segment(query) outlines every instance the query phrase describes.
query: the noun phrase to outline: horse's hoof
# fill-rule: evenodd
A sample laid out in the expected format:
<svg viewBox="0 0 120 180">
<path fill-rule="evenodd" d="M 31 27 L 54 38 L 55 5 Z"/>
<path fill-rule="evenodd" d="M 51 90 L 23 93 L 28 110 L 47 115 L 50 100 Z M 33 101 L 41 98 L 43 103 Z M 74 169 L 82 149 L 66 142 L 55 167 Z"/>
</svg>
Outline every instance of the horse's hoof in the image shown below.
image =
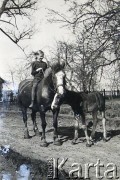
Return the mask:
<svg viewBox="0 0 120 180">
<path fill-rule="evenodd" d="M 24 139 L 30 139 L 32 137 L 29 135 L 29 131 L 27 130 L 26 130 L 24 132 Z"/>
<path fill-rule="evenodd" d="M 92 142 L 96 141 L 94 140 L 96 139 L 90 136 L 90 141 Z"/>
<path fill-rule="evenodd" d="M 93 141 L 92 140 L 91 145 L 94 145 L 95 141 Z"/>
<path fill-rule="evenodd" d="M 33 137 L 31 136 L 24 136 L 24 139 L 31 139 Z"/>
<path fill-rule="evenodd" d="M 24 134 L 24 139 L 30 139 L 32 137 L 28 134 Z"/>
<path fill-rule="evenodd" d="M 35 136 L 41 136 L 40 132 L 38 130 L 36 131 L 35 132 Z"/>
<path fill-rule="evenodd" d="M 77 142 L 73 140 L 71 143 L 73 145 L 77 144 L 75 143 Z"/>
<path fill-rule="evenodd" d="M 48 143 L 47 142 L 43 142 L 39 145 L 42 147 L 47 147 L 48 145 Z"/>
<path fill-rule="evenodd" d="M 109 138 L 104 138 L 103 136 L 103 141 L 106 142 L 107 142 L 111 139 Z"/>
<path fill-rule="evenodd" d="M 54 141 L 54 145 L 59 146 L 63 145 L 62 144 L 62 143 L 59 139 L 58 141 Z"/>
<path fill-rule="evenodd" d="M 92 140 L 90 140 L 91 145 L 94 145 L 95 141 L 93 138 Z"/>
<path fill-rule="evenodd" d="M 91 144 L 86 143 L 86 147 L 91 147 L 93 145 Z"/>
</svg>

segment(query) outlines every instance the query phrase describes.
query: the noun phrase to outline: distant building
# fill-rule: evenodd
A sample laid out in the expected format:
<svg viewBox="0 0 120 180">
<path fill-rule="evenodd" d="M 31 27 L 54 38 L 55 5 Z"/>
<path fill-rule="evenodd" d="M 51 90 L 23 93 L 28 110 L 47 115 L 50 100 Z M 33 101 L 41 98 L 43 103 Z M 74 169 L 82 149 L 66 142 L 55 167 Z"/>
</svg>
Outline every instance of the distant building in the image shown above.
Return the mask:
<svg viewBox="0 0 120 180">
<path fill-rule="evenodd" d="M 3 91 L 2 89 L 3 98 L 2 96 L 3 101 L 14 101 L 11 99 L 16 99 L 18 92 L 18 84 L 13 83 L 15 84 L 11 83 L 13 82 L 7 81 L 5 81 L 7 82 L 3 84 Z"/>
<path fill-rule="evenodd" d="M 0 101 L 2 101 L 2 92 L 3 84 L 5 81 L 5 80 L 0 77 Z"/>
</svg>

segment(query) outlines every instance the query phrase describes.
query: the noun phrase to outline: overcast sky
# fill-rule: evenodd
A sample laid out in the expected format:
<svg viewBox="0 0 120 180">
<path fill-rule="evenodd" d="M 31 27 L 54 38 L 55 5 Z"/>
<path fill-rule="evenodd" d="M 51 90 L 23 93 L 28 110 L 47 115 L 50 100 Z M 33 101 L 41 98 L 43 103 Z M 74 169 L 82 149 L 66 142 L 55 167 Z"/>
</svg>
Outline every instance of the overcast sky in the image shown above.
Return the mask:
<svg viewBox="0 0 120 180">
<path fill-rule="evenodd" d="M 56 24 L 51 24 L 47 22 L 47 12 L 48 14 L 47 8 L 48 8 L 64 12 L 65 11 L 65 7 L 64 0 L 41 0 L 40 4 L 39 5 L 39 10 L 34 14 L 33 21 L 37 23 L 37 26 L 39 30 L 39 32 L 35 33 L 32 39 L 30 40 L 24 41 L 24 44 L 29 46 L 29 51 L 41 49 L 45 52 L 45 53 L 47 57 L 48 52 L 50 47 L 54 46 L 55 42 L 55 40 L 66 39 L 70 38 L 70 33 L 69 31 L 62 28 Z M 17 62 L 21 63 L 21 58 L 25 56 L 24 55 L 22 51 L 11 41 L 1 32 L 0 33 L 0 76 L 4 78 L 8 78 L 8 74 L 9 66 L 12 67 L 14 67 L 16 63 Z"/>
</svg>

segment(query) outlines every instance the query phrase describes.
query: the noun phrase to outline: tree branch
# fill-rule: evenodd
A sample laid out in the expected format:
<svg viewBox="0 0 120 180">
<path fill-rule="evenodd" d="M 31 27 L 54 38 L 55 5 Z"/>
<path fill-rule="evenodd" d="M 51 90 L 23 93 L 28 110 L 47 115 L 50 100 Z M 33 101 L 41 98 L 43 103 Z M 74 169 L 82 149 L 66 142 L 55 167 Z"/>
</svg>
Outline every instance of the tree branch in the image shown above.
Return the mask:
<svg viewBox="0 0 120 180">
<path fill-rule="evenodd" d="M 3 13 L 5 9 L 6 5 L 7 4 L 9 0 L 4 0 L 0 9 L 0 18 Z"/>
</svg>

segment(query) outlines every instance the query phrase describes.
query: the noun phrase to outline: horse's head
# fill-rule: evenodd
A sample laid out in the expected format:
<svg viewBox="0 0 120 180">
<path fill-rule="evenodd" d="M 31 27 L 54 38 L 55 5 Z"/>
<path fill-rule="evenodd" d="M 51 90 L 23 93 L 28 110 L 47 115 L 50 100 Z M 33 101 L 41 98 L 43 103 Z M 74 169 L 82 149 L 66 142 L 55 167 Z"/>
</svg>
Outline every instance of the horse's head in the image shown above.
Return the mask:
<svg viewBox="0 0 120 180">
<path fill-rule="evenodd" d="M 52 110 L 58 108 L 59 107 L 61 103 L 61 99 L 64 97 L 65 91 L 65 72 L 64 74 L 63 70 L 61 70 L 57 72 L 54 74 L 54 84 L 56 91 L 56 93 L 54 97 L 53 101 L 51 105 L 51 108 Z"/>
</svg>

